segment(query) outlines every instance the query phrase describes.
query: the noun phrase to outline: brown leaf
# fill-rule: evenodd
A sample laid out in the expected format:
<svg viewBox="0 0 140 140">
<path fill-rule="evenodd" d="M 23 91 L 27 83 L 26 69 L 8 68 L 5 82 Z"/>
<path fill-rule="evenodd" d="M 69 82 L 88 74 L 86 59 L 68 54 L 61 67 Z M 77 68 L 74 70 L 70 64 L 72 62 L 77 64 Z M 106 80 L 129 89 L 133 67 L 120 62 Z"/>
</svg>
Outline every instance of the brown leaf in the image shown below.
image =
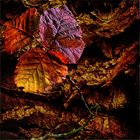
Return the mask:
<svg viewBox="0 0 140 140">
<path fill-rule="evenodd" d="M 31 116 L 33 114 L 39 114 L 37 113 L 47 114 L 51 113 L 53 116 L 54 118 L 54 114 L 57 115 L 59 111 L 59 109 L 50 104 L 46 103 L 46 100 L 44 104 L 43 100 L 44 96 L 42 99 L 35 99 L 33 95 L 33 97 L 27 96 L 27 95 L 23 97 L 18 94 L 13 94 L 13 95 L 9 93 L 10 94 L 5 93 L 2 93 L 1 92 L 0 97 L 3 100 L 0 102 L 1 110 L 1 119 L 2 123 L 8 120 L 22 120 L 24 118 Z"/>
<path fill-rule="evenodd" d="M 43 130 L 39 128 L 33 128 L 25 129 L 21 127 L 19 129 L 19 133 L 23 135 L 25 135 L 23 136 L 27 138 L 36 137 L 41 137 L 43 134 Z"/>
<path fill-rule="evenodd" d="M 18 127 L 20 128 L 20 132 L 17 132 L 21 134 L 21 133 L 25 136 L 29 138 L 34 137 L 39 137 L 41 133 L 42 134 L 50 132 L 56 133 L 67 132 L 73 129 L 83 125 L 84 121 L 85 123 L 88 118 L 88 115 L 86 111 L 85 112 L 83 108 L 79 108 L 79 106 L 73 107 L 74 108 L 70 111 L 65 111 L 61 109 L 51 105 L 51 104 L 35 101 L 34 102 L 27 99 L 27 101 L 25 100 L 26 103 L 23 105 L 19 105 L 12 108 L 14 109 L 9 110 L 2 114 L 1 115 L 1 121 L 7 125 L 8 125 L 7 122 L 16 120 L 16 123 L 18 123 Z M 79 133 L 81 138 L 88 137 L 93 138 L 97 133 L 101 134 L 99 136 L 103 138 L 105 137 L 110 138 L 125 138 L 127 134 L 124 125 L 123 127 L 123 123 L 116 119 L 115 117 L 104 114 L 98 114 L 95 119 L 96 120 L 91 120 L 85 128 L 76 135 L 79 135 Z M 23 124 L 26 124 L 26 128 L 25 126 L 23 130 L 20 122 L 22 121 Z M 35 130 L 35 134 L 33 131 L 31 130 Z M 29 105 L 27 104 L 32 103 Z M 21 100 L 20 97 L 19 100 Z"/>
<path fill-rule="evenodd" d="M 26 121 L 29 126 L 32 125 L 36 125 L 41 128 L 46 129 L 50 130 L 48 131 L 53 131 L 54 133 L 58 132 L 57 133 L 61 131 L 62 134 L 62 131 L 65 132 L 70 130 L 67 130 L 70 125 L 73 126 L 73 125 L 78 123 L 79 120 L 80 122 L 80 117 L 76 116 L 73 112 L 69 112 L 60 110 L 55 110 L 57 108 L 54 108 L 54 110 L 51 110 L 41 113 L 39 111 L 39 113 L 37 112 L 32 115 L 26 119 Z"/>
<path fill-rule="evenodd" d="M 52 89 L 53 85 L 60 83 L 64 80 L 66 75 L 68 71 L 67 66 L 57 63 L 57 61 L 51 58 L 42 50 L 38 48 L 34 48 L 22 55 L 19 59 L 15 72 L 15 76 L 14 80 L 17 87 L 23 87 L 23 91 L 28 92 L 35 93 L 39 92 L 40 93 L 45 93 L 51 89 Z"/>
<path fill-rule="evenodd" d="M 107 44 L 104 40 L 101 45 L 101 49 L 104 55 L 108 58 L 113 58 L 112 49 L 112 45 L 111 47 L 108 43 Z"/>
<path fill-rule="evenodd" d="M 91 121 L 86 128 L 87 130 L 85 132 L 86 136 L 88 133 L 88 137 L 89 135 L 93 137 L 94 135 L 95 137 L 98 132 L 99 134 L 99 138 L 123 138 L 127 137 L 128 133 L 127 135 L 127 130 L 121 122 L 114 117 L 113 116 L 109 116 L 105 114 L 100 114 L 102 115 L 98 115 L 95 119 L 96 120 Z"/>
<path fill-rule="evenodd" d="M 121 72 L 124 71 L 126 66 L 129 65 L 134 64 L 136 60 L 138 57 L 138 42 L 135 42 L 132 44 L 122 52 L 121 56 L 117 59 L 117 64 L 114 68 L 113 70 L 112 68 L 110 75 L 110 79 L 108 78 L 106 82 L 107 85 L 111 83 L 110 82 Z"/>
<path fill-rule="evenodd" d="M 18 106 L 14 108 L 13 109 L 2 114 L 1 115 L 1 123 L 8 120 L 15 120 L 13 119 L 18 120 L 23 119 L 23 118 L 31 115 L 35 112 L 37 111 L 35 109 L 30 107 L 31 106 L 26 106 L 20 107 L 22 106 Z"/>
<path fill-rule="evenodd" d="M 41 0 L 21 0 L 24 5 L 24 6 L 29 7 L 35 7 L 39 6 L 44 2 Z"/>
<path fill-rule="evenodd" d="M 76 70 L 72 70 L 69 74 L 72 78 L 70 79 L 76 80 L 78 84 L 83 83 L 84 83 L 89 86 L 100 86 L 98 85 L 105 86 L 109 86 L 116 76 L 117 76 L 126 69 L 127 66 L 128 68 L 128 65 L 134 64 L 136 60 L 138 57 L 138 43 L 136 42 L 133 43 L 127 46 L 127 48 L 123 50 L 123 53 L 121 53 L 119 58 L 112 59 L 108 61 L 100 61 L 92 62 L 93 59 L 85 59 L 79 63 Z M 89 64 L 86 64 L 87 63 Z"/>
<path fill-rule="evenodd" d="M 108 110 L 114 109 L 123 108 L 126 103 L 127 103 L 127 99 L 124 91 L 120 90 L 122 89 L 111 88 L 108 94 L 107 92 L 106 94 L 101 92 L 93 92 L 86 96 L 86 100 L 89 105 L 99 104 L 101 106 Z"/>
<path fill-rule="evenodd" d="M 0 131 L 1 140 L 2 138 L 3 140 L 6 139 L 19 139 L 19 135 L 16 133 L 15 133 L 8 131 Z"/>
<path fill-rule="evenodd" d="M 84 41 L 89 43 L 94 41 L 96 40 L 95 36 L 101 37 L 110 38 L 115 35 L 119 34 L 123 32 L 129 27 L 137 20 L 139 19 L 138 4 L 137 0 L 126 2 L 126 0 L 122 0 L 119 5 L 119 6 L 112 9 L 108 12 L 107 13 L 103 11 L 104 12 L 100 12 L 100 11 L 98 8 L 92 11 L 88 14 L 87 13 L 81 14 L 76 17 L 80 25 L 84 28 L 87 28 L 85 29 L 84 30 Z M 102 4 L 102 2 L 100 1 L 96 3 L 98 3 Z M 93 9 L 93 7 L 90 8 Z M 89 34 L 90 32 L 90 36 Z"/>
</svg>

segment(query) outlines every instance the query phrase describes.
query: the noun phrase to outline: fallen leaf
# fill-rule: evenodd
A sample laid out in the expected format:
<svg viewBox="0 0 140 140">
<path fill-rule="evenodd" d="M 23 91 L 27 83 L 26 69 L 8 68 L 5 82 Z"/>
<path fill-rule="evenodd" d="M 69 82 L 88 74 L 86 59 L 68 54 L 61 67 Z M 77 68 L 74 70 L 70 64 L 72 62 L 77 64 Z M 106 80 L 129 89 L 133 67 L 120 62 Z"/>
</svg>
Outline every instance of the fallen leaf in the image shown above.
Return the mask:
<svg viewBox="0 0 140 140">
<path fill-rule="evenodd" d="M 105 41 L 103 41 L 101 45 L 101 49 L 105 57 L 106 56 L 108 58 L 113 58 L 112 50 L 112 46 L 108 43 Z"/>
<path fill-rule="evenodd" d="M 49 10 L 45 10 L 43 14 L 42 15 L 41 14 L 39 27 L 40 31 L 40 35 L 44 47 L 47 51 L 51 49 L 52 50 L 56 50 L 60 52 L 63 56 L 65 59 L 65 64 L 71 64 L 71 63 L 75 64 L 81 56 L 84 49 L 84 42 L 82 39 L 82 32 L 80 27 L 74 18 L 74 17 L 66 5 L 63 6 L 59 8 L 50 8 Z"/>
<path fill-rule="evenodd" d="M 124 125 L 120 124 L 123 122 L 121 122 L 116 118 L 115 117 L 104 114 L 102 114 L 98 115 L 95 119 L 96 120 L 91 121 L 86 127 L 87 131 L 84 132 L 90 134 L 88 135 L 93 135 L 93 136 L 97 134 L 98 132 L 100 135 L 100 137 L 104 138 L 108 137 L 106 138 L 112 138 L 113 135 L 113 138 L 122 138 L 127 137 L 128 133 L 127 135 L 127 130 Z"/>
<path fill-rule="evenodd" d="M 124 91 L 120 89 L 118 89 L 114 87 L 112 87 L 107 95 L 105 93 L 95 92 L 95 91 L 90 94 L 86 96 L 86 100 L 88 104 L 89 105 L 100 104 L 100 106 L 106 109 L 107 110 L 117 109 L 124 108 L 124 106 L 128 103 L 125 91 Z"/>
<path fill-rule="evenodd" d="M 24 88 L 23 91 L 28 92 L 35 93 L 39 92 L 40 93 L 45 93 L 51 89 L 53 85 L 60 83 L 64 80 L 68 70 L 67 66 L 60 64 L 53 58 L 52 59 L 50 54 L 49 57 L 44 51 L 38 48 L 32 48 L 32 49 L 23 54 L 19 59 L 15 72 L 15 76 L 14 80 L 17 87 L 22 87 Z"/>
<path fill-rule="evenodd" d="M 34 39 L 34 35 L 35 35 L 38 29 L 39 14 L 35 8 L 31 8 L 33 9 L 29 9 L 24 13 L 20 16 L 15 19 L 9 21 L 4 24 L 5 28 L 4 34 L 5 38 L 5 51 L 8 53 L 12 54 L 16 52 L 21 48 L 23 48 L 21 49 L 28 47 L 29 49 L 32 45 L 32 40 Z"/>
<path fill-rule="evenodd" d="M 35 7 L 40 6 L 43 2 L 43 0 L 21 0 L 25 7 Z"/>
</svg>

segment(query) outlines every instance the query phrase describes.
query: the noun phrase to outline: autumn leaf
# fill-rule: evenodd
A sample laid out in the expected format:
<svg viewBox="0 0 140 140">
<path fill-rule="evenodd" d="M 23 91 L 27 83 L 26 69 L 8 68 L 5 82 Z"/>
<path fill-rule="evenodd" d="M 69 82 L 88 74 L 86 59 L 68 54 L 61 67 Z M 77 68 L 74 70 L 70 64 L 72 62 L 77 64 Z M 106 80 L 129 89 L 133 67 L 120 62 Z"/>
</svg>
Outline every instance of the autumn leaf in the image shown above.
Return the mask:
<svg viewBox="0 0 140 140">
<path fill-rule="evenodd" d="M 101 44 L 101 49 L 104 55 L 108 58 L 113 58 L 112 50 L 112 46 L 108 43 L 105 41 L 104 40 Z"/>
<path fill-rule="evenodd" d="M 21 0 L 25 7 L 35 7 L 39 6 L 44 2 L 41 0 Z"/>
<path fill-rule="evenodd" d="M 60 53 L 62 54 L 65 59 L 65 64 L 69 64 L 73 63 L 75 64 L 81 56 L 84 49 L 84 45 L 85 45 L 82 39 L 82 32 L 80 27 L 77 23 L 68 7 L 64 5 L 65 6 L 63 6 L 59 8 L 51 8 L 48 10 L 44 11 L 40 18 L 40 22 L 39 26 L 40 32 L 40 36 L 42 40 L 43 45 L 46 50 L 47 51 L 51 49 L 52 50 L 56 50 Z"/>
<path fill-rule="evenodd" d="M 96 38 L 110 38 L 115 35 L 120 34 L 123 32 L 133 24 L 134 22 L 139 20 L 138 7 L 138 1 L 137 0 L 131 1 L 121 0 L 120 4 L 115 8 L 112 7 L 109 13 L 108 11 L 107 14 L 103 9 L 105 8 L 102 8 L 103 12 L 101 12 L 99 7 L 94 9 L 94 6 L 98 5 L 102 5 L 103 3 L 102 1 L 98 1 L 94 2 L 92 0 L 88 2 L 90 6 L 90 3 L 92 3 L 90 7 L 86 7 L 82 9 L 88 8 L 89 10 L 91 9 L 90 13 L 88 13 L 88 11 L 81 14 L 77 14 L 77 18 L 76 16 L 77 21 L 83 29 L 84 35 L 84 41 L 90 43 L 88 42 L 92 42 L 96 41 Z M 74 10 L 78 10 L 74 7 L 79 8 L 76 6 L 79 6 L 82 1 L 79 1 L 79 3 L 72 6 Z M 104 2 L 105 3 L 108 1 Z"/>
<path fill-rule="evenodd" d="M 136 74 L 138 62 L 138 42 L 137 40 L 139 20 L 138 13 L 138 4 L 137 0 L 132 1 L 120 0 L 114 4 L 113 1 L 86 0 L 82 1 L 78 0 L 75 1 L 69 0 L 2 0 L 2 18 L 0 21 L 5 26 L 1 25 L 3 33 L 0 38 L 2 61 L 1 71 L 2 75 L 2 80 L 0 83 L 1 92 L 0 96 L 1 102 L 0 101 L 1 111 L 0 118 L 1 132 L 3 139 L 11 138 L 36 140 L 41 139 L 57 139 L 61 138 L 74 140 L 79 139 L 133 139 L 138 138 L 138 120 L 136 116 L 137 112 L 137 93 L 136 89 L 138 83 Z M 71 65 L 69 71 L 67 64 L 76 64 L 75 66 Z M 85 43 L 87 48 L 82 55 Z M 18 6 L 18 10 L 12 7 Z M 13 20 L 7 22 L 8 18 Z M 81 59 L 79 63 L 76 63 Z"/>
<path fill-rule="evenodd" d="M 86 128 L 87 130 L 88 131 L 84 133 L 88 133 L 88 135 L 96 135 L 98 132 L 100 135 L 100 137 L 106 138 L 104 137 L 111 138 L 113 134 L 114 138 L 123 138 L 127 136 L 128 134 L 127 135 L 127 130 L 124 125 L 122 125 L 120 121 L 115 118 L 115 117 L 104 114 L 102 114 L 98 115 L 95 119 L 96 120 L 91 121 Z"/>
<path fill-rule="evenodd" d="M 44 93 L 50 90 L 54 84 L 59 83 L 61 83 L 65 77 L 68 71 L 67 66 L 58 63 L 54 58 L 52 60 L 51 55 L 46 55 L 44 51 L 38 48 L 33 48 L 29 51 L 28 51 L 21 56 L 18 61 L 15 72 L 15 76 L 14 80 L 17 87 L 22 87 L 24 88 L 23 91 L 28 92 L 35 93 L 39 92 L 40 93 Z"/>
<path fill-rule="evenodd" d="M 29 127 L 30 128 L 34 128 L 32 127 L 35 126 L 44 132 L 44 130 L 55 133 L 59 131 L 64 130 L 64 132 L 67 132 L 70 126 L 75 127 L 75 125 L 77 126 L 81 126 L 86 122 L 88 118 L 88 114 L 87 113 L 82 107 L 83 106 L 73 106 L 71 109 L 73 110 L 63 110 L 63 109 L 53 105 L 48 102 L 43 102 L 40 100 L 33 100 L 22 98 L 19 97 L 17 101 L 16 96 L 14 97 L 7 94 L 8 99 L 14 102 L 10 104 L 14 107 L 13 108 L 9 108 L 9 106 L 5 111 L 5 112 L 0 115 L 0 119 L 1 123 L 5 123 L 11 121 L 16 121 L 17 124 L 19 124 L 18 127 L 22 127 L 21 123 L 20 122 L 22 121 L 24 125 L 26 122 L 26 127 L 23 128 L 28 132 Z M 83 139 L 84 135 L 86 137 L 94 138 L 93 136 L 99 133 L 102 138 L 106 137 L 117 138 L 125 138 L 127 132 L 124 126 L 123 127 L 123 122 L 116 118 L 116 117 L 106 114 L 102 113 L 99 113 L 94 120 L 91 119 L 87 126 L 81 131 L 77 134 L 82 136 L 79 138 Z M 36 135 L 32 134 L 28 136 L 28 138 L 33 137 Z M 14 103 L 16 99 L 16 102 L 19 102 L 19 104 Z M 5 101 L 3 101 L 7 103 L 9 102 Z M 24 134 L 23 132 L 24 136 L 27 136 Z M 4 100 L 6 99 L 7 100 L 5 97 Z M 65 123 L 65 128 L 64 126 Z"/>
<path fill-rule="evenodd" d="M 20 16 L 15 19 L 12 20 L 7 22 L 4 24 L 5 28 L 4 37 L 5 35 L 5 51 L 8 53 L 12 54 L 18 51 L 19 51 L 19 49 L 29 48 L 36 43 L 33 41 L 37 32 L 38 28 L 39 14 L 35 8 L 31 8 L 33 9 L 29 9 L 24 13 Z"/>
<path fill-rule="evenodd" d="M 45 14 L 40 17 L 36 9 L 34 8 L 28 10 L 19 17 L 11 21 L 5 23 L 5 51 L 12 54 L 17 52 L 21 54 L 15 71 L 15 76 L 14 80 L 16 85 L 18 88 L 22 87 L 24 92 L 33 92 L 38 93 L 36 92 L 44 93 L 50 90 L 54 84 L 61 83 L 63 78 L 67 75 L 67 67 L 62 64 L 72 63 L 76 63 L 80 57 L 83 51 L 84 47 L 84 43 L 81 35 L 82 33 L 80 28 L 74 19 L 72 14 L 66 6 L 59 8 L 53 8 L 43 13 Z M 30 49 L 33 48 L 38 48 L 38 45 L 42 46 L 40 39 L 41 37 L 43 45 L 46 49 L 46 57 L 44 51 L 40 49 Z M 39 26 L 40 32 L 39 32 L 38 28 L 39 16 L 40 20 Z M 49 16 L 52 17 L 49 22 Z M 57 58 L 57 62 L 53 60 Z M 39 38 L 38 33 L 41 33 Z"/>
<path fill-rule="evenodd" d="M 90 94 L 86 96 L 86 100 L 89 105 L 93 105 L 97 103 L 101 105 L 100 106 L 106 109 L 107 110 L 117 109 L 124 108 L 124 106 L 128 103 L 125 93 L 126 95 L 125 91 L 124 91 L 120 89 L 114 88 L 116 87 L 111 87 L 109 92 L 106 96 L 104 93 L 97 92 L 93 92 Z"/>
</svg>

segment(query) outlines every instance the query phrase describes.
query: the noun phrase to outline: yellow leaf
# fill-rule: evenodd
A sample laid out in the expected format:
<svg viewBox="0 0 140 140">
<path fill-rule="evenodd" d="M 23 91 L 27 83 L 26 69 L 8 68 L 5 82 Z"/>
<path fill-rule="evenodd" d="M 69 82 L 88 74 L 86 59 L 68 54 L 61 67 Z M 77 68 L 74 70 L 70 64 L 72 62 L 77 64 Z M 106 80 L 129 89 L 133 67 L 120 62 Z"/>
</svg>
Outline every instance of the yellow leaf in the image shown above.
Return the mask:
<svg viewBox="0 0 140 140">
<path fill-rule="evenodd" d="M 45 93 L 52 89 L 53 85 L 63 82 L 63 80 L 65 77 L 68 71 L 67 66 L 57 63 L 57 61 L 49 55 L 49 56 L 42 50 L 38 48 L 34 48 L 29 51 L 28 51 L 20 57 L 15 71 L 15 76 L 14 80 L 17 87 L 21 87 L 25 88 L 22 90 L 26 92 L 37 93 Z"/>
</svg>

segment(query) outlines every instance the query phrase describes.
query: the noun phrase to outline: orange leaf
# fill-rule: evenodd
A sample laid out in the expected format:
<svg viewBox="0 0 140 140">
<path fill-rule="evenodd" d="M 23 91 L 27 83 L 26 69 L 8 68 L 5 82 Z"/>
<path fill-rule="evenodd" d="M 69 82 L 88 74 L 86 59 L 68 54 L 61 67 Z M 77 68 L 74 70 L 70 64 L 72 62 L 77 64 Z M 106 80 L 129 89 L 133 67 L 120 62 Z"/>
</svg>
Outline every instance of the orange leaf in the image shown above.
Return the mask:
<svg viewBox="0 0 140 140">
<path fill-rule="evenodd" d="M 28 45 L 31 46 L 32 41 L 34 38 L 35 33 L 38 29 L 39 14 L 35 8 L 31 8 L 33 9 L 29 9 L 24 13 L 20 16 L 15 19 L 12 20 L 5 23 L 5 33 L 4 31 L 5 39 L 5 50 L 7 53 L 11 53 L 11 54 L 15 53 L 18 49 L 27 47 Z"/>
<path fill-rule="evenodd" d="M 32 48 L 32 49 L 23 54 L 19 59 L 15 72 L 15 76 L 14 80 L 17 87 L 22 87 L 24 88 L 23 91 L 28 92 L 34 93 L 38 92 L 41 93 L 45 93 L 51 89 L 53 85 L 58 84 L 56 83 L 61 83 L 65 77 L 68 71 L 68 69 L 65 65 L 57 63 L 57 61 L 55 61 L 53 57 L 51 58 L 50 59 L 51 53 L 49 56 L 42 50 L 38 48 Z"/>
</svg>

